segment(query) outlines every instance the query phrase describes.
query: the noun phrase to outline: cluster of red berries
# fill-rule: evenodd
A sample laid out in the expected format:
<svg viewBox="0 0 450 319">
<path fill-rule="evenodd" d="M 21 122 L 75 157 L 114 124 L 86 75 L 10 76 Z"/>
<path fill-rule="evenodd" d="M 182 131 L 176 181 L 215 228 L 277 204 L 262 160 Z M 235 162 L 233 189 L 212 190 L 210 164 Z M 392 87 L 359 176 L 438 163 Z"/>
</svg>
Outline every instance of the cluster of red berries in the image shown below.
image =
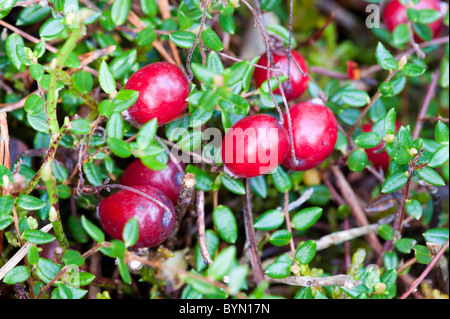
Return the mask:
<svg viewBox="0 0 450 319">
<path fill-rule="evenodd" d="M 290 170 L 302 171 L 314 168 L 328 158 L 334 149 L 338 135 L 337 121 L 332 111 L 324 105 L 311 102 L 302 102 L 290 108 L 281 120 L 267 114 L 252 115 L 239 120 L 225 135 L 222 145 L 222 157 L 223 163 L 228 172 L 238 177 L 249 178 L 269 173 L 281 164 Z M 140 160 L 135 160 L 125 171 L 121 180 L 122 184 L 143 192 L 165 205 L 167 209 L 130 190 L 122 190 L 104 199 L 99 206 L 99 218 L 106 232 L 116 239 L 121 239 L 124 226 L 130 218 L 137 217 L 139 224 L 139 237 L 136 247 L 148 247 L 157 245 L 167 239 L 174 226 L 175 220 L 174 208 L 180 189 L 183 176 L 175 163 L 169 161 L 167 169 L 160 171 L 154 171 L 145 166 Z M 163 62 L 157 62 L 144 67 L 133 74 L 126 84 L 125 89 L 139 91 L 139 98 L 135 104 L 127 110 L 125 115 L 131 120 L 143 124 L 154 118 L 158 119 L 158 124 L 168 123 L 183 114 L 187 107 L 187 99 L 190 93 L 190 86 L 181 69 L 175 65 Z M 299 53 L 292 51 L 290 55 L 274 53 L 272 57 L 274 69 L 289 77 L 282 87 L 287 101 L 297 100 L 307 90 L 309 79 L 309 71 L 304 59 Z M 408 21 L 407 8 L 397 0 L 392 0 L 386 5 L 383 15 L 386 25 L 390 31 Z M 387 169 L 390 160 L 382 145 L 366 151 L 375 168 Z M 254 73 L 254 81 L 258 88 L 267 80 L 267 56 L 262 54 Z M 414 8 L 418 10 L 427 9 L 439 10 L 439 0 L 421 0 Z M 442 19 L 428 25 L 436 37 L 442 28 Z M 373 128 L 368 124 L 364 124 L 361 129 L 366 132 Z M 271 69 L 270 78 L 277 74 Z M 281 94 L 280 87 L 273 94 Z"/>
</svg>

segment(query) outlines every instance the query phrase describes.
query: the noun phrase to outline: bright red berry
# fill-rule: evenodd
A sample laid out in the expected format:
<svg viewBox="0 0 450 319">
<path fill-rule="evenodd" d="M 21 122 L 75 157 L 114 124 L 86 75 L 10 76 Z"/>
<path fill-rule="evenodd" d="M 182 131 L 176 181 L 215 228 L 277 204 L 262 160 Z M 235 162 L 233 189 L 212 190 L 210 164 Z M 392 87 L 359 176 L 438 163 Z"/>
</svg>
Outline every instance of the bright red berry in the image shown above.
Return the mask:
<svg viewBox="0 0 450 319">
<path fill-rule="evenodd" d="M 155 171 L 144 165 L 140 159 L 136 159 L 124 171 L 121 178 L 121 184 L 126 186 L 149 185 L 158 189 L 168 196 L 171 201 L 176 204 L 178 196 L 179 195 L 184 174 L 180 172 L 176 164 L 169 159 L 166 169 L 159 171 Z M 185 164 L 181 162 L 179 164 L 184 171 L 185 168 Z"/>
<path fill-rule="evenodd" d="M 337 121 L 332 111 L 326 106 L 309 102 L 304 102 L 296 105 L 290 109 L 294 147 L 297 163 L 295 163 L 290 151 L 283 163 L 288 169 L 296 171 L 304 171 L 315 167 L 328 158 L 334 149 L 337 140 L 338 132 Z M 287 114 L 284 115 L 284 127 L 289 130 Z"/>
<path fill-rule="evenodd" d="M 139 92 L 139 97 L 135 104 L 128 109 L 125 113 L 127 113 L 129 118 L 143 124 L 157 117 L 158 124 L 164 124 L 173 120 L 182 114 L 187 107 L 188 103 L 186 100 L 190 93 L 190 86 L 185 76 L 180 68 L 173 64 L 165 62 L 157 62 L 148 65 L 135 72 L 129 79 L 125 86 L 126 90 L 135 90 Z"/>
<path fill-rule="evenodd" d="M 283 83 L 283 89 L 287 100 L 289 101 L 300 97 L 307 89 L 309 80 L 309 70 L 302 56 L 297 51 L 291 51 L 290 72 L 290 78 Z M 288 57 L 286 54 L 278 54 L 274 53 L 273 58 L 274 68 L 280 69 L 283 75 L 287 76 L 289 68 Z M 260 87 L 267 78 L 267 69 L 255 68 L 254 77 L 257 87 Z M 264 53 L 260 58 L 257 64 L 261 66 L 267 67 L 267 57 Z M 295 60 L 305 74 L 304 77 L 296 65 Z M 274 90 L 274 93 L 281 95 L 280 88 Z M 270 74 L 271 79 L 277 74 L 272 70 Z"/>
<path fill-rule="evenodd" d="M 289 150 L 289 137 L 287 132 L 274 116 L 264 114 L 259 114 L 246 117 L 237 122 L 232 128 L 227 131 L 222 143 L 222 159 L 225 166 L 230 172 L 239 177 L 248 178 L 266 174 L 278 166 L 285 158 Z"/>
<path fill-rule="evenodd" d="M 401 24 L 406 24 L 409 20 L 407 12 L 408 6 L 403 5 L 399 0 L 392 0 L 387 3 L 383 11 L 383 20 L 391 33 L 395 28 Z M 414 5 L 411 1 L 411 7 L 417 10 L 432 9 L 440 12 L 440 4 L 438 0 L 421 0 L 418 4 Z M 433 37 L 437 37 L 441 31 L 443 27 L 442 18 L 429 24 L 428 25 L 433 33 Z M 415 34 L 416 41 L 421 41 L 421 39 Z"/>
<path fill-rule="evenodd" d="M 165 209 L 153 201 L 139 194 L 132 191 L 123 189 L 107 197 L 101 201 L 98 207 L 99 218 L 104 230 L 115 239 L 122 240 L 122 235 L 125 224 L 134 217 L 137 218 L 139 226 L 139 237 L 134 247 L 150 247 L 158 245 L 167 239 L 174 227 L 176 217 L 174 207 L 171 201 L 164 193 L 157 189 L 147 185 L 131 187 L 146 194 L 162 203 L 169 209 L 170 213 Z"/>
<path fill-rule="evenodd" d="M 383 141 L 377 146 L 369 149 L 365 149 L 368 157 L 369 161 L 371 161 L 375 169 L 382 169 L 386 172 L 389 168 L 389 165 L 391 160 L 389 156 L 384 148 L 385 143 Z M 361 126 L 361 130 L 364 132 L 372 132 L 372 125 L 366 123 Z M 396 122 L 396 132 L 402 125 L 398 122 Z"/>
</svg>

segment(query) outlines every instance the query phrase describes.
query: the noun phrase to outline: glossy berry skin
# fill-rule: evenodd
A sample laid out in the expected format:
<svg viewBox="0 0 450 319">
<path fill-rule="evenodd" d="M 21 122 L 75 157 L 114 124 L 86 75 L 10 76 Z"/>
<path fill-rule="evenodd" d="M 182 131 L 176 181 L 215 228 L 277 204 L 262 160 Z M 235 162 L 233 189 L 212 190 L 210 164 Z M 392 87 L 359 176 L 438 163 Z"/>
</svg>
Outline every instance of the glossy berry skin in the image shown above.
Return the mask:
<svg viewBox="0 0 450 319">
<path fill-rule="evenodd" d="M 300 71 L 299 71 L 294 61 L 291 58 L 290 65 L 290 78 L 283 83 L 283 88 L 287 101 L 290 101 L 299 98 L 306 90 L 308 86 L 309 78 L 308 76 L 309 72 L 307 65 L 302 56 L 296 51 L 292 51 L 292 58 L 295 59 L 301 68 L 306 74 L 304 77 Z M 273 53 L 273 59 L 274 67 L 280 69 L 285 76 L 287 76 L 289 67 L 288 58 L 287 54 L 279 54 Z M 255 68 L 254 75 L 255 82 L 258 88 L 267 80 L 267 69 Z M 267 67 L 267 57 L 264 53 L 260 58 L 257 64 L 261 66 Z M 274 93 L 281 95 L 280 88 L 274 90 Z M 277 74 L 273 71 L 271 71 L 270 76 L 272 78 Z"/>
<path fill-rule="evenodd" d="M 98 212 L 101 224 L 103 228 L 109 235 L 115 239 L 122 240 L 122 235 L 125 224 L 134 217 L 137 218 L 139 226 L 139 236 L 135 246 L 139 248 L 156 246 L 167 239 L 174 227 L 176 217 L 174 207 L 169 198 L 162 192 L 157 189 L 147 185 L 133 186 L 133 188 L 140 191 L 161 202 L 167 206 L 171 212 L 171 214 L 157 204 L 145 197 L 132 191 L 123 189 L 107 197 L 101 201 L 98 207 Z"/>
<path fill-rule="evenodd" d="M 390 0 L 386 5 L 383 11 L 383 20 L 391 33 L 398 25 L 408 23 L 409 19 L 408 18 L 407 11 L 408 7 L 403 5 L 399 0 Z M 440 12 L 440 5 L 438 0 L 422 0 L 417 4 L 412 7 L 417 10 L 431 9 L 436 10 Z M 433 33 L 433 37 L 437 37 L 441 31 L 443 27 L 442 19 L 440 19 L 428 25 Z M 417 42 L 423 41 L 415 34 L 415 38 Z"/>
<path fill-rule="evenodd" d="M 222 160 L 226 168 L 233 174 L 239 177 L 247 178 L 254 177 L 268 173 L 279 165 L 285 158 L 289 150 L 289 137 L 287 132 L 274 116 L 264 114 L 259 114 L 246 117 L 237 122 L 225 135 L 222 144 Z"/>
<path fill-rule="evenodd" d="M 308 170 L 317 166 L 330 156 L 336 144 L 338 133 L 337 121 L 332 111 L 326 106 L 309 102 L 304 102 L 296 105 L 290 109 L 295 155 L 299 163 L 295 164 L 290 151 L 283 164 L 287 168 L 294 171 L 303 171 Z M 284 125 L 287 131 L 289 128 L 287 118 L 287 114 L 284 115 Z"/>
<path fill-rule="evenodd" d="M 378 170 L 382 168 L 385 172 L 389 169 L 389 165 L 391 160 L 389 156 L 385 150 L 378 151 L 384 147 L 385 144 L 382 140 L 379 145 L 375 147 L 369 149 L 365 149 L 366 155 L 367 153 L 368 158 L 372 163 L 374 168 Z M 361 126 L 361 130 L 364 132 L 372 132 L 372 125 L 366 123 Z M 398 122 L 396 122 L 396 132 L 402 125 Z"/>
<path fill-rule="evenodd" d="M 121 178 L 121 184 L 126 186 L 149 185 L 162 191 L 172 202 L 175 205 L 180 192 L 183 175 L 178 169 L 176 164 L 169 159 L 166 169 L 159 171 L 155 171 L 144 165 L 140 159 L 136 159 L 124 171 Z M 185 163 L 179 162 L 180 166 L 185 170 Z"/>
<path fill-rule="evenodd" d="M 165 62 L 157 62 L 148 65 L 135 72 L 129 79 L 125 86 L 125 90 L 135 90 L 139 92 L 139 97 L 135 104 L 126 111 L 124 113 L 128 118 L 142 124 L 146 123 L 156 117 L 159 124 L 164 124 L 173 120 L 179 116 L 186 110 L 188 103 L 186 100 L 190 92 L 189 84 L 181 69 L 177 66 L 173 64 Z"/>
</svg>

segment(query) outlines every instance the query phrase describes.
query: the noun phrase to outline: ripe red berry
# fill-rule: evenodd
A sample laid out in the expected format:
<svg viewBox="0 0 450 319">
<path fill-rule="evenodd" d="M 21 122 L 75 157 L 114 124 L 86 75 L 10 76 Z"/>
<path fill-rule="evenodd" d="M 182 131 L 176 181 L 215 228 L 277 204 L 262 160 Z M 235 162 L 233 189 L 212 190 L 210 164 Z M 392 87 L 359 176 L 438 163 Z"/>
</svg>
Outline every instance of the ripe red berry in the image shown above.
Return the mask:
<svg viewBox="0 0 450 319">
<path fill-rule="evenodd" d="M 387 3 L 383 11 L 383 20 L 391 33 L 397 26 L 401 24 L 405 24 L 409 22 L 407 11 L 409 7 L 404 5 L 398 0 L 392 0 Z M 417 5 L 412 4 L 412 8 L 419 10 L 429 9 L 436 10 L 440 12 L 440 4 L 438 0 L 421 0 Z M 438 20 L 429 24 L 428 25 L 433 33 L 433 37 L 437 37 L 441 31 L 443 27 L 442 18 Z M 423 41 L 416 35 L 415 35 L 416 41 Z"/>
<path fill-rule="evenodd" d="M 164 204 L 170 211 L 170 213 L 156 203 L 141 195 L 132 191 L 123 189 L 107 197 L 101 201 L 98 207 L 99 218 L 104 230 L 115 239 L 122 240 L 122 235 L 125 224 L 134 217 L 137 218 L 139 226 L 139 237 L 134 247 L 150 247 L 158 245 L 167 239 L 174 227 L 176 217 L 174 207 L 169 198 L 162 192 L 150 186 L 140 185 L 142 186 L 133 186 L 133 188 L 148 195 Z"/>
<path fill-rule="evenodd" d="M 289 101 L 300 97 L 306 90 L 308 86 L 309 78 L 308 76 L 309 72 L 308 68 L 302 56 L 297 51 L 291 51 L 290 72 L 290 78 L 283 83 L 283 89 L 287 100 Z M 286 54 L 279 54 L 273 53 L 273 59 L 274 67 L 280 69 L 283 75 L 287 76 L 289 68 L 288 57 Z M 254 77 L 257 87 L 260 87 L 267 78 L 267 69 L 255 68 Z M 264 53 L 260 58 L 257 64 L 261 66 L 267 67 L 267 57 Z M 305 74 L 305 76 L 300 72 L 294 61 L 294 58 Z M 274 90 L 274 93 L 281 95 L 280 88 Z M 273 71 L 271 71 L 270 76 L 272 78 L 277 74 Z"/>
<path fill-rule="evenodd" d="M 124 171 L 121 178 L 121 184 L 126 186 L 149 185 L 160 190 L 175 204 L 179 195 L 183 178 L 183 173 L 179 171 L 177 165 L 169 159 L 166 169 L 159 171 L 155 171 L 144 165 L 140 159 L 136 159 Z M 185 164 L 180 162 L 180 166 L 185 170 Z"/>
<path fill-rule="evenodd" d="M 259 114 L 246 117 L 239 121 L 230 129 L 226 133 L 222 143 L 222 159 L 225 166 L 230 172 L 239 177 L 243 177 L 248 178 L 266 174 L 278 166 L 286 157 L 289 150 L 289 137 L 287 132 L 274 116 L 263 114 Z"/>
<path fill-rule="evenodd" d="M 326 106 L 309 102 L 304 102 L 296 105 L 290 109 L 295 155 L 298 162 L 295 164 L 290 151 L 288 155 L 283 163 L 288 169 L 296 171 L 302 171 L 314 168 L 330 156 L 336 144 L 338 133 L 337 121 L 332 111 Z M 285 113 L 284 127 L 289 130 L 287 115 Z"/>
<path fill-rule="evenodd" d="M 375 169 L 382 169 L 386 172 L 389 168 L 389 165 L 391 160 L 385 149 L 381 150 L 385 144 L 383 141 L 377 146 L 369 149 L 365 149 L 368 157 L 369 161 L 371 161 Z M 372 132 L 372 125 L 366 123 L 361 126 L 361 130 L 364 132 Z M 402 125 L 398 122 L 396 122 L 396 132 Z"/>
<path fill-rule="evenodd" d="M 190 93 L 190 89 L 189 84 L 181 69 L 177 66 L 173 64 L 165 62 L 157 62 L 148 65 L 135 72 L 129 79 L 125 86 L 126 90 L 135 90 L 139 92 L 139 97 L 135 104 L 125 111 L 129 118 L 142 124 L 146 123 L 156 117 L 159 124 L 164 124 L 173 120 L 182 114 L 187 107 L 188 103 L 186 100 Z"/>
</svg>

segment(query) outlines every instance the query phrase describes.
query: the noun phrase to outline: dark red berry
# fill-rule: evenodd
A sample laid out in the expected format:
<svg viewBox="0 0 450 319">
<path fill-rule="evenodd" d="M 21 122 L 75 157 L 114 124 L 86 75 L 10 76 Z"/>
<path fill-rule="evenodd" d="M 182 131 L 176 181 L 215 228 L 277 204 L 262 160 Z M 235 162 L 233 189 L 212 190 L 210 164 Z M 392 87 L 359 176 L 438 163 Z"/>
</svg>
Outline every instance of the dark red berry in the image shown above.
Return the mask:
<svg viewBox="0 0 450 319">
<path fill-rule="evenodd" d="M 184 174 L 180 172 L 176 164 L 169 159 L 166 169 L 159 171 L 155 171 L 144 165 L 140 159 L 137 159 L 128 166 L 123 173 L 121 179 L 121 184 L 128 186 L 149 185 L 158 189 L 168 196 L 171 201 L 176 204 L 178 196 L 179 195 Z M 179 164 L 184 171 L 185 168 L 185 164 L 181 162 Z"/>
<path fill-rule="evenodd" d="M 307 65 L 302 56 L 297 51 L 291 51 L 290 72 L 290 78 L 283 83 L 283 89 L 287 100 L 289 101 L 300 97 L 306 90 L 308 86 L 309 78 L 308 76 L 309 72 Z M 274 53 L 273 58 L 274 68 L 280 69 L 283 75 L 287 76 L 289 68 L 288 57 L 286 54 L 278 54 Z M 254 75 L 255 82 L 258 89 L 267 79 L 267 69 L 255 68 Z M 261 66 L 267 67 L 267 57 L 264 53 L 260 58 L 257 64 Z M 294 59 L 305 74 L 304 77 L 296 65 Z M 274 93 L 281 95 L 280 88 L 274 90 Z M 277 74 L 273 71 L 271 71 L 270 76 L 272 78 Z"/>
<path fill-rule="evenodd" d="M 189 84 L 181 69 L 177 66 L 173 64 L 165 62 L 157 62 L 148 65 L 135 72 L 129 79 L 125 86 L 126 90 L 135 90 L 139 92 L 139 97 L 135 104 L 125 111 L 129 118 L 142 124 L 146 123 L 156 117 L 159 124 L 164 124 L 173 120 L 179 116 L 186 110 L 188 103 L 186 100 L 190 93 L 190 89 Z"/>
<path fill-rule="evenodd" d="M 131 187 L 146 194 L 164 204 L 168 208 L 170 212 L 151 200 L 143 196 L 132 191 L 123 189 L 107 197 L 101 201 L 98 207 L 99 218 L 104 230 L 114 239 L 123 240 L 122 235 L 125 224 L 134 217 L 137 218 L 139 226 L 139 237 L 134 247 L 150 247 L 158 245 L 167 239 L 174 227 L 176 217 L 174 207 L 171 201 L 164 193 L 157 189 L 150 186 L 142 185 Z"/>
<path fill-rule="evenodd" d="M 395 28 L 401 24 L 407 24 L 409 20 L 407 12 L 408 6 L 403 5 L 399 0 L 390 0 L 386 5 L 383 11 L 383 20 L 391 33 Z M 411 1 L 411 7 L 417 10 L 432 9 L 440 12 L 440 4 L 438 0 L 422 0 L 417 4 L 414 5 Z M 429 24 L 428 25 L 433 33 L 433 37 L 437 37 L 442 30 L 443 26 L 443 22 L 442 18 L 438 20 Z M 421 41 L 421 39 L 415 34 L 416 41 Z"/>
<path fill-rule="evenodd" d="M 290 109 L 295 155 L 298 163 L 295 163 L 290 151 L 282 164 L 291 170 L 298 171 L 308 170 L 317 166 L 330 156 L 336 144 L 338 133 L 337 121 L 332 111 L 326 106 L 309 102 L 304 102 L 296 105 Z M 284 115 L 284 125 L 287 131 L 289 129 L 288 125 L 287 114 Z"/>
<path fill-rule="evenodd" d="M 263 114 L 259 114 L 246 117 L 237 122 L 232 128 L 227 131 L 222 143 L 222 159 L 225 166 L 231 173 L 239 177 L 243 177 L 248 178 L 266 174 L 278 166 L 285 158 L 289 150 L 289 138 L 287 132 L 274 116 Z"/>
</svg>

